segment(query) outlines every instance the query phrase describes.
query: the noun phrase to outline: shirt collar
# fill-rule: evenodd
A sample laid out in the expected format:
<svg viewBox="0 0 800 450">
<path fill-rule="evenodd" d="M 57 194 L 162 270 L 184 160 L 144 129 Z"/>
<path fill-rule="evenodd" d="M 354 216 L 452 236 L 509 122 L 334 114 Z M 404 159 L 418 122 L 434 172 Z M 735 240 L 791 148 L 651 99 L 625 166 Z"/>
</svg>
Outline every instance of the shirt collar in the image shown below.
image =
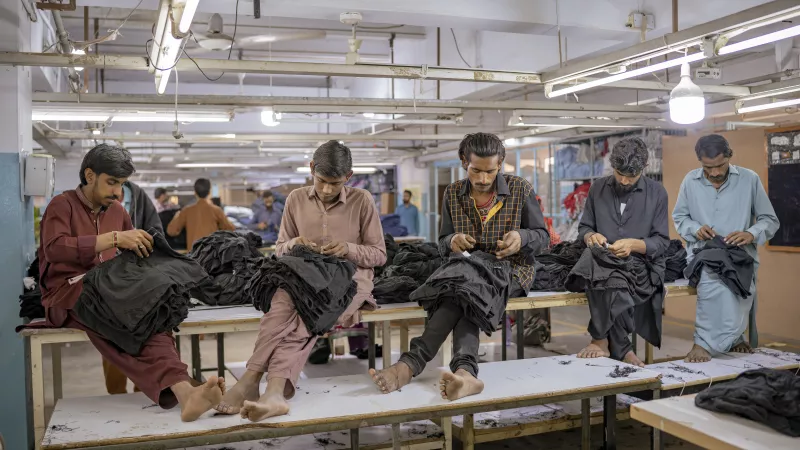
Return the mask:
<svg viewBox="0 0 800 450">
<path fill-rule="evenodd" d="M 645 175 L 643 174 L 637 181 L 634 186 L 631 192 L 638 191 L 642 191 L 646 182 L 644 181 Z M 612 188 L 616 187 L 615 186 L 615 179 L 614 175 L 610 175 L 607 180 L 606 185 Z"/>
<path fill-rule="evenodd" d="M 338 201 L 344 204 L 346 204 L 347 200 L 347 193 L 348 187 L 344 185 L 340 193 Z M 315 187 L 311 186 L 307 188 L 307 194 L 309 199 L 315 198 L 316 196 Z"/>
<path fill-rule="evenodd" d="M 101 207 L 98 211 L 94 209 L 92 204 L 84 194 L 81 188 L 83 185 L 79 185 L 75 190 L 76 194 L 79 199 L 89 211 L 94 214 L 98 212 L 103 209 Z"/>
<path fill-rule="evenodd" d="M 498 173 L 496 178 L 495 185 L 496 192 L 498 196 L 508 196 L 511 194 L 509 189 L 503 173 Z M 459 195 L 463 197 L 469 195 L 470 183 L 469 179 L 466 179 L 461 188 Z"/>
</svg>

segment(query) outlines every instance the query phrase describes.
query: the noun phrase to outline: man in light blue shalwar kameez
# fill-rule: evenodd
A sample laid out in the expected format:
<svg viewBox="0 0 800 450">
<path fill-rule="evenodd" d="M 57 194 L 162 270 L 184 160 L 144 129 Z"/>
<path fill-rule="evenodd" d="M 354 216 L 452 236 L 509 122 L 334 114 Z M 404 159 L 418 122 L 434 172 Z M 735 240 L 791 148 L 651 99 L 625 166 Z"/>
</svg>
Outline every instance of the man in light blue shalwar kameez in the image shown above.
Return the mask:
<svg viewBox="0 0 800 450">
<path fill-rule="evenodd" d="M 693 249 L 704 246 L 706 241 L 718 235 L 725 237 L 725 243 L 742 246 L 755 261 L 755 272 L 750 290 L 752 294 L 746 298 L 739 297 L 723 283 L 718 275 L 704 268 L 697 289 L 696 325 L 694 336 L 694 345 L 684 361 L 691 362 L 703 362 L 728 351 L 747 352 L 753 351 L 743 335 L 747 327 L 750 311 L 754 304 L 758 263 L 757 245 L 763 245 L 774 236 L 779 227 L 779 221 L 758 175 L 751 170 L 730 164 L 733 153 L 725 137 L 715 134 L 699 138 L 695 150 L 702 167 L 689 172 L 682 183 L 673 213 L 673 218 L 677 231 L 686 242 L 689 262 L 694 255 Z"/>
</svg>

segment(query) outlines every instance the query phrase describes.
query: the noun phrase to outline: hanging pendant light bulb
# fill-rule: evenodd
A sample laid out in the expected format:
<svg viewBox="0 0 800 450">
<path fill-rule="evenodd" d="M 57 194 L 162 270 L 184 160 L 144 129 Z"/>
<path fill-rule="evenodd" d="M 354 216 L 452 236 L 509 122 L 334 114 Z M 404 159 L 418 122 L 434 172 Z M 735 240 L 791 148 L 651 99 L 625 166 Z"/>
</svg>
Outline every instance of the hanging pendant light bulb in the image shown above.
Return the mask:
<svg viewBox="0 0 800 450">
<path fill-rule="evenodd" d="M 704 119 L 705 115 L 705 99 L 702 90 L 691 80 L 690 69 L 688 63 L 681 64 L 681 79 L 677 86 L 671 91 L 669 104 L 670 114 L 670 119 L 674 122 L 680 124 L 694 124 Z"/>
</svg>

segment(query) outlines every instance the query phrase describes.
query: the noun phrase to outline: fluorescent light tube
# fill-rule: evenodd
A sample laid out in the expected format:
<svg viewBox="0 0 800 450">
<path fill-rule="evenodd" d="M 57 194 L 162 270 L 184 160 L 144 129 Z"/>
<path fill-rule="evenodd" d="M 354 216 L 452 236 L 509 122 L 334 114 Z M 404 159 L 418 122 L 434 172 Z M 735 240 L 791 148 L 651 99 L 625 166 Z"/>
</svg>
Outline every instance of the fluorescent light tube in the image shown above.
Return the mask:
<svg viewBox="0 0 800 450">
<path fill-rule="evenodd" d="M 376 172 L 378 170 L 374 167 L 362 166 L 358 166 L 352 168 L 353 173 L 358 174 L 371 174 Z M 298 167 L 295 172 L 299 173 L 310 174 L 312 170 L 307 165 L 302 167 Z"/>
<path fill-rule="evenodd" d="M 552 98 L 600 86 L 630 78 L 655 72 L 687 63 L 699 61 L 707 57 L 701 51 L 690 55 L 679 58 L 666 61 L 641 68 L 624 72 L 614 75 L 571 86 L 556 90 L 551 90 L 554 84 L 547 84 L 545 92 L 548 98 Z"/>
<path fill-rule="evenodd" d="M 76 49 L 71 52 L 73 55 L 77 55 L 81 56 L 86 54 L 84 50 Z M 79 72 L 84 70 L 84 68 L 82 67 L 75 67 L 74 69 Z"/>
<path fill-rule="evenodd" d="M 265 107 L 261 113 L 261 118 L 262 124 L 269 127 L 273 127 L 279 125 L 281 117 L 281 113 L 276 113 L 272 107 Z"/>
<path fill-rule="evenodd" d="M 175 165 L 176 168 L 241 168 L 264 167 L 273 167 L 277 164 L 271 163 L 180 163 Z"/>
<path fill-rule="evenodd" d="M 109 119 L 109 115 L 79 115 L 64 113 L 33 112 L 32 115 L 32 121 L 75 121 L 100 122 L 104 122 Z"/>
<path fill-rule="evenodd" d="M 181 15 L 178 29 L 182 33 L 187 33 L 190 28 L 196 11 L 200 0 L 187 0 L 184 4 L 183 11 Z"/>
<path fill-rule="evenodd" d="M 718 50 L 718 55 L 724 55 L 766 44 L 780 40 L 793 37 L 800 35 L 800 25 L 788 28 L 732 44 L 726 45 Z"/>
<path fill-rule="evenodd" d="M 800 104 L 800 98 L 796 98 L 798 99 L 793 99 L 775 102 L 761 105 L 757 105 L 739 108 L 736 113 L 742 114 L 751 112 L 755 112 L 786 107 Z"/>
</svg>

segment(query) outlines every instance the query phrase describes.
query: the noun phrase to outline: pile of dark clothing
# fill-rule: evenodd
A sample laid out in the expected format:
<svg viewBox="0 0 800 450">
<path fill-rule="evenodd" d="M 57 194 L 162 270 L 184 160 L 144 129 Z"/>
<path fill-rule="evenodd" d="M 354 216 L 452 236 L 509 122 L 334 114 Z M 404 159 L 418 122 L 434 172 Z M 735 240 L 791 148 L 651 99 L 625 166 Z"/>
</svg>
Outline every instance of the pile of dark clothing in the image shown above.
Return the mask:
<svg viewBox="0 0 800 450">
<path fill-rule="evenodd" d="M 27 271 L 27 277 L 33 278 L 35 285 L 30 289 L 26 286 L 23 294 L 19 296 L 20 312 L 19 317 L 31 320 L 45 317 L 45 311 L 42 302 L 42 297 L 39 282 L 39 259 L 37 257 L 30 266 Z"/>
<path fill-rule="evenodd" d="M 512 270 L 509 262 L 499 260 L 493 255 L 477 251 L 467 256 L 460 254 L 452 254 L 445 264 L 435 271 L 423 285 L 411 294 L 410 299 L 419 302 L 430 318 L 443 302 L 453 302 L 462 308 L 465 317 L 474 323 L 488 335 L 499 328 L 512 286 Z"/>
<path fill-rule="evenodd" d="M 404 303 L 410 301 L 409 294 L 426 282 L 431 275 L 443 264 L 436 244 L 430 243 L 413 244 L 409 243 L 397 245 L 393 239 L 389 242 L 392 237 L 387 236 L 386 240 L 387 246 L 387 264 L 380 271 L 376 271 L 376 277 L 373 295 L 378 304 Z"/>
<path fill-rule="evenodd" d="M 628 351 L 614 355 L 614 344 L 631 345 L 626 336 L 634 331 L 655 346 L 660 347 L 661 337 L 662 310 L 664 295 L 665 258 L 661 257 L 653 260 L 638 254 L 632 254 L 626 258 L 618 258 L 607 249 L 599 246 L 593 246 L 584 250 L 578 262 L 569 274 L 565 282 L 566 289 L 572 292 L 586 292 L 591 315 L 589 330 L 595 340 L 609 337 L 613 357 L 620 360 Z M 618 336 L 608 335 L 614 324 L 621 325 L 624 333 Z"/>
<path fill-rule="evenodd" d="M 565 290 L 564 283 L 568 275 L 578 260 L 586 247 L 583 241 L 578 240 L 573 242 L 561 242 L 548 251 L 536 256 L 535 269 L 535 278 L 531 290 L 536 291 L 561 291 Z"/>
<path fill-rule="evenodd" d="M 665 282 L 673 282 L 684 277 L 684 271 L 687 265 L 687 253 L 681 240 L 671 240 L 669 245 L 665 252 L 666 263 Z"/>
<path fill-rule="evenodd" d="M 737 296 L 745 298 L 751 295 L 750 289 L 755 271 L 753 258 L 740 246 L 726 244 L 721 236 L 716 236 L 711 240 L 707 241 L 705 247 L 694 249 L 694 258 L 685 271 L 690 286 L 697 287 L 704 267 L 719 275 L 721 281 Z"/>
<path fill-rule="evenodd" d="M 216 289 L 213 305 L 238 305 L 250 303 L 250 299 L 245 293 L 245 287 L 247 283 L 256 273 L 263 257 L 259 250 L 263 239 L 255 233 L 245 232 L 219 231 L 196 241 L 189 256 L 195 259 L 213 279 Z"/>
<path fill-rule="evenodd" d="M 372 293 L 378 304 L 388 304 L 409 302 L 410 294 L 416 290 L 420 285 L 417 281 L 410 277 L 406 276 L 397 276 L 399 277 L 381 278 L 375 281 Z"/>
<path fill-rule="evenodd" d="M 303 246 L 296 245 L 285 256 L 264 259 L 257 273 L 248 283 L 245 289 L 255 308 L 266 313 L 270 309 L 272 298 L 278 288 L 285 290 L 290 296 L 297 311 L 310 333 L 317 335 L 323 335 L 331 329 L 349 305 L 357 291 L 357 285 L 353 278 L 357 267 L 352 262 L 334 257 L 322 255 Z"/>
<path fill-rule="evenodd" d="M 395 214 L 389 214 L 381 217 L 381 224 L 385 233 L 395 237 L 400 237 L 408 235 L 408 231 L 406 227 L 401 225 L 401 220 L 399 215 Z"/>
<path fill-rule="evenodd" d="M 737 378 L 731 381 L 715 385 L 699 393 L 695 398 L 695 406 L 711 411 L 737 415 L 766 425 L 781 433 L 795 438 L 800 437 L 800 379 L 791 372 L 772 369 L 758 369 L 741 373 Z"/>
<path fill-rule="evenodd" d="M 143 345 L 153 334 L 175 330 L 187 316 L 191 297 L 204 298 L 203 290 L 209 278 L 204 269 L 193 259 L 170 248 L 162 234 L 151 229 L 147 232 L 152 235 L 155 243 L 153 252 L 149 257 L 141 258 L 131 251 L 125 251 L 116 257 L 89 270 L 83 278 L 83 291 L 74 308 L 74 312 L 82 323 L 108 340 L 130 355 L 138 355 Z"/>
<path fill-rule="evenodd" d="M 386 250 L 387 256 L 386 261 L 383 266 L 378 267 L 374 268 L 374 277 L 377 278 L 381 277 L 385 269 L 391 265 L 395 256 L 400 249 L 400 245 L 396 243 L 393 237 L 388 234 L 384 234 L 384 239 Z"/>
</svg>

